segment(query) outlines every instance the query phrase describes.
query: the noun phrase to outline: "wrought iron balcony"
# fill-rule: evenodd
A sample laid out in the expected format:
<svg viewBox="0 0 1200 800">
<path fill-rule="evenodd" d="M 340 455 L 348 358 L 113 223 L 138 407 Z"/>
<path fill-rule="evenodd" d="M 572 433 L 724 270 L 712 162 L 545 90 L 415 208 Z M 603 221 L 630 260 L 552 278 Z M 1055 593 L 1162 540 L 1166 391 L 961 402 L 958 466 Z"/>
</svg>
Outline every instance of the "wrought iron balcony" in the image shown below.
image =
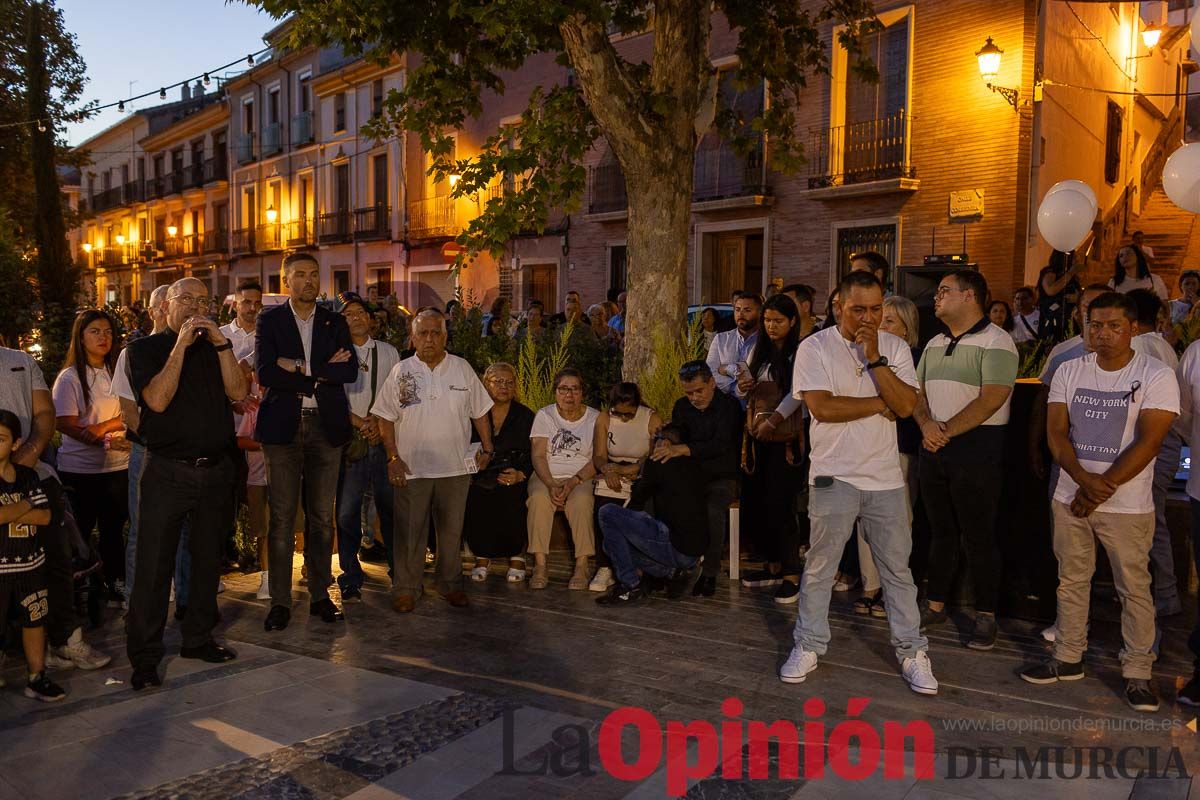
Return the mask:
<svg viewBox="0 0 1200 800">
<path fill-rule="evenodd" d="M 352 236 L 351 215 L 348 210 L 320 214 L 318 218 L 318 237 L 321 244 L 351 241 Z"/>
<path fill-rule="evenodd" d="M 283 249 L 283 244 L 281 226 L 279 223 L 265 223 L 258 226 L 257 232 L 255 238 L 256 247 L 259 252 L 277 251 Z"/>
<path fill-rule="evenodd" d="M 912 178 L 916 176 L 915 169 L 909 161 L 908 134 L 908 119 L 902 109 L 892 116 L 834 127 L 812 133 L 806 152 L 808 163 L 808 182 L 811 189 L 848 185 L 898 178 Z"/>
<path fill-rule="evenodd" d="M 128 261 L 125 247 L 118 245 L 110 247 L 104 249 L 97 260 L 98 265 L 105 267 L 113 267 L 125 265 Z"/>
<path fill-rule="evenodd" d="M 135 180 L 124 184 L 123 191 L 123 198 L 125 203 L 141 202 L 144 201 L 146 194 L 146 182 L 143 180 Z"/>
<path fill-rule="evenodd" d="M 185 252 L 184 238 L 179 236 L 173 236 L 166 239 L 162 244 L 162 250 L 165 258 L 175 258 L 183 256 Z"/>
<path fill-rule="evenodd" d="M 232 233 L 232 246 L 231 250 L 235 254 L 251 253 L 255 251 L 255 238 L 253 229 L 235 229 Z"/>
<path fill-rule="evenodd" d="M 768 194 L 767 175 L 764 162 L 764 149 L 761 140 L 746 156 L 739 153 L 728 143 L 714 138 L 701 144 L 695 156 L 693 179 L 693 202 L 702 202 L 728 198 Z"/>
<path fill-rule="evenodd" d="M 183 175 L 183 189 L 190 189 L 202 186 L 204 182 L 203 175 L 203 166 L 202 162 L 196 162 L 184 168 Z"/>
<path fill-rule="evenodd" d="M 455 236 L 459 233 L 456 217 L 455 200 L 448 195 L 411 201 L 408 206 L 408 227 L 410 236 L 417 238 L 450 237 Z"/>
<path fill-rule="evenodd" d="M 145 200 L 160 199 L 165 195 L 166 186 L 166 182 L 165 178 L 160 176 L 146 180 Z"/>
<path fill-rule="evenodd" d="M 283 240 L 287 249 L 295 248 L 310 247 L 316 244 L 315 236 L 316 232 L 313 220 L 303 217 L 283 224 Z"/>
<path fill-rule="evenodd" d="M 236 160 L 239 165 L 253 162 L 257 159 L 255 144 L 255 134 L 252 132 L 248 133 L 240 133 L 236 135 L 234 146 Z"/>
<path fill-rule="evenodd" d="M 354 213 L 355 217 L 354 230 L 356 239 L 364 240 L 373 239 L 385 239 L 390 238 L 390 217 L 391 209 L 383 204 L 371 207 L 356 209 Z"/>
<path fill-rule="evenodd" d="M 589 172 L 589 197 L 588 212 L 594 214 L 624 211 L 628 206 L 626 183 L 620 165 L 614 161 L 610 163 L 603 163 L 592 167 Z"/>
<path fill-rule="evenodd" d="M 165 178 L 165 195 L 169 195 L 178 193 L 182 191 L 184 179 L 182 168 L 167 174 Z"/>
<path fill-rule="evenodd" d="M 292 115 L 290 130 L 290 142 L 293 147 L 297 147 L 312 143 L 314 139 L 313 111 L 306 111 Z"/>
<path fill-rule="evenodd" d="M 203 162 L 203 181 L 205 184 L 218 181 L 224 181 L 228 179 L 227 158 L 223 155 L 221 156 L 208 159 Z"/>
<path fill-rule="evenodd" d="M 202 251 L 202 239 L 203 235 L 198 233 L 194 233 L 180 237 L 181 245 L 181 254 L 185 257 L 190 257 L 199 256 Z"/>
<path fill-rule="evenodd" d="M 227 251 L 229 247 L 229 233 L 225 230 L 217 230 L 215 231 L 209 231 L 202 234 L 202 252 L 206 254 L 213 253 L 222 253 Z"/>
<path fill-rule="evenodd" d="M 282 151 L 282 123 L 271 123 L 264 126 L 261 133 L 261 153 L 264 158 L 275 155 Z"/>
</svg>

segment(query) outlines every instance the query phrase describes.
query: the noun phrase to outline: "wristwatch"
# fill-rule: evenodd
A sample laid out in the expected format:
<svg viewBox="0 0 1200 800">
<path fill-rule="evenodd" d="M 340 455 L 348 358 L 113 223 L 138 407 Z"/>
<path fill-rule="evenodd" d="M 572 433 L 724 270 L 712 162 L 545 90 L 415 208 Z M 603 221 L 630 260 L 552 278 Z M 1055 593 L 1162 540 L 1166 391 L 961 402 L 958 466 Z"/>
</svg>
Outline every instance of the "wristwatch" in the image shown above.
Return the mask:
<svg viewBox="0 0 1200 800">
<path fill-rule="evenodd" d="M 216 352 L 219 352 L 227 350 L 232 350 L 233 346 L 232 342 L 227 340 L 223 345 L 219 345 L 214 348 Z"/>
<path fill-rule="evenodd" d="M 295 359 L 295 367 L 297 372 L 302 373 L 304 370 L 304 366 L 305 362 L 304 359 Z"/>
<path fill-rule="evenodd" d="M 870 370 L 875 368 L 888 366 L 889 362 L 886 356 L 881 356 L 876 360 L 871 362 L 866 365 L 866 369 Z"/>
</svg>

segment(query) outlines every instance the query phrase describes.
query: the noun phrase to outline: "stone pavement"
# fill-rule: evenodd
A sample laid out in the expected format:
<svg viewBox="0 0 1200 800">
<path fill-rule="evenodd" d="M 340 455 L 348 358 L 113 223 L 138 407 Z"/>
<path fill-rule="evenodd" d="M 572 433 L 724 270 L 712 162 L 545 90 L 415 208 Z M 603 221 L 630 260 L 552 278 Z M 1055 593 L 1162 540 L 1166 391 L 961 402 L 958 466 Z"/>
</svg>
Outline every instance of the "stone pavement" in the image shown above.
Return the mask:
<svg viewBox="0 0 1200 800">
<path fill-rule="evenodd" d="M 1181 771 L 1200 771 L 1200 737 L 1186 726 L 1196 716 L 1174 703 L 1175 688 L 1191 673 L 1185 644 L 1191 617 L 1169 619 L 1155 681 L 1164 706 L 1156 716 L 1132 713 L 1121 698 L 1114 606 L 1097 598 L 1087 681 L 1035 688 L 1017 678 L 1018 667 L 1046 652 L 1035 625 L 1003 620 L 1001 641 L 990 654 L 966 650 L 953 626 L 931 632 L 931 655 L 942 689 L 935 698 L 914 695 L 899 678 L 885 621 L 855 617 L 848 596 L 835 599 L 831 650 L 803 685 L 780 684 L 775 673 L 789 650 L 795 607 L 778 607 L 765 595 L 720 582 L 716 599 L 672 602 L 657 597 L 639 608 L 608 610 L 596 606 L 591 593 L 566 591 L 569 564 L 553 562 L 551 589 L 541 593 L 505 584 L 500 573 L 468 589 L 473 606 L 461 611 L 428 594 L 410 616 L 391 613 L 385 576 L 372 564 L 364 603 L 347 606 L 347 623 L 331 626 L 308 619 L 300 593 L 292 626 L 281 634 L 262 631 L 265 605 L 253 599 L 258 575 L 227 578 L 221 635 L 240 651 L 237 661 L 215 666 L 169 657 L 162 690 L 132 693 L 119 619 L 89 637 L 116 658 L 110 668 L 58 674 L 71 696 L 61 706 L 40 705 L 19 694 L 21 658 L 10 656 L 0 697 L 0 800 L 121 797 L 502 800 L 506 798 L 657 798 L 672 788 L 693 798 L 940 798 L 975 797 L 1200 798 Z M 669 720 L 711 722 L 718 739 L 646 736 L 639 780 L 621 780 L 602 768 L 600 724 L 608 714 L 624 706 L 641 707 L 665 730 Z M 752 721 L 824 725 L 824 746 L 805 728 L 803 764 L 828 763 L 824 775 L 779 779 L 778 765 L 796 748 L 770 748 L 768 780 L 747 779 Z M 928 722 L 934 741 L 933 779 L 917 779 L 910 751 L 898 777 L 887 776 L 872 742 L 889 722 Z M 686 778 L 686 765 L 724 759 L 744 767 L 739 777 Z M 637 730 L 626 726 L 619 742 L 626 765 L 639 761 Z M 865 722 L 851 739 L 838 724 L 852 717 Z M 838 778 L 864 761 L 866 780 Z M 168 652 L 178 644 L 175 622 L 168 627 Z M 723 709 L 727 697 L 739 700 L 743 710 Z M 868 698 L 866 708 L 852 708 L 851 698 Z M 825 709 L 804 704 L 818 697 Z"/>
</svg>

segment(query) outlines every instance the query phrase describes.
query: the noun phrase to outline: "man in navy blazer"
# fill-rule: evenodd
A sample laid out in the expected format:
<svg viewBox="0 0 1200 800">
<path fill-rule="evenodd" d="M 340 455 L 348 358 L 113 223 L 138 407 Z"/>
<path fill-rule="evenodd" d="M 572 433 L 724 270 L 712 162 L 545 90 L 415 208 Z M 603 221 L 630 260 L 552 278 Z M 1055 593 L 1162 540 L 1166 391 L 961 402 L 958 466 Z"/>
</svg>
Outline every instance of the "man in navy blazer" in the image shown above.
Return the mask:
<svg viewBox="0 0 1200 800">
<path fill-rule="evenodd" d="M 310 253 L 293 253 L 283 259 L 283 279 L 290 301 L 261 312 L 256 326 L 255 353 L 258 381 L 263 390 L 254 436 L 262 445 L 268 472 L 270 521 L 268 538 L 271 608 L 264 625 L 267 632 L 287 627 L 292 603 L 292 559 L 296 513 L 303 486 L 306 526 L 305 553 L 311 614 L 331 623 L 345 618 L 327 593 L 332 580 L 333 506 L 343 447 L 351 436 L 349 407 L 344 385 L 356 381 L 358 364 L 347 323 L 341 316 L 316 304 L 320 281 L 320 265 Z"/>
</svg>

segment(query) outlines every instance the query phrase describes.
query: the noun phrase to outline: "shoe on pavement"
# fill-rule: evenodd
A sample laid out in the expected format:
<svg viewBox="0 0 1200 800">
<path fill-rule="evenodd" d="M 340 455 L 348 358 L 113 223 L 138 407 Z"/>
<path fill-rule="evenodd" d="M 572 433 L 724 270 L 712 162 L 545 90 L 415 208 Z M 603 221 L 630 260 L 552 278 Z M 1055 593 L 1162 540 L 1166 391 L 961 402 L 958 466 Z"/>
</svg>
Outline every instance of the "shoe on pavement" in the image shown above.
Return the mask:
<svg viewBox="0 0 1200 800">
<path fill-rule="evenodd" d="M 344 614 L 341 609 L 329 598 L 324 599 L 310 604 L 310 616 L 318 617 L 323 621 L 327 623 L 332 623 L 344 620 Z"/>
<path fill-rule="evenodd" d="M 227 584 L 223 580 L 219 580 L 217 591 L 217 595 L 223 593 L 227 591 Z"/>
<path fill-rule="evenodd" d="M 1020 677 L 1029 683 L 1041 685 L 1054 683 L 1060 681 L 1070 681 L 1082 679 L 1085 675 L 1082 661 L 1072 663 L 1060 661 L 1054 658 L 1050 658 L 1042 663 L 1022 670 Z"/>
<path fill-rule="evenodd" d="M 931 663 L 926 651 L 919 651 L 915 657 L 905 658 L 902 663 L 902 673 L 905 680 L 914 692 L 926 695 L 937 695 L 939 684 L 933 674 Z"/>
<path fill-rule="evenodd" d="M 1125 688 L 1125 697 L 1131 708 L 1138 711 L 1147 712 L 1155 712 L 1159 710 L 1159 700 L 1149 685 L 1149 681 L 1141 679 L 1128 679 Z"/>
<path fill-rule="evenodd" d="M 783 578 L 781 573 L 773 573 L 764 568 L 746 573 L 741 579 L 742 586 L 748 588 L 761 588 L 775 586 L 782 582 Z"/>
<path fill-rule="evenodd" d="M 587 566 L 577 566 L 574 571 L 568 583 L 568 590 L 586 590 L 589 588 L 590 578 Z"/>
<path fill-rule="evenodd" d="M 623 606 L 635 604 L 646 597 L 641 585 L 630 587 L 620 583 L 615 583 L 607 593 L 596 599 L 596 604 L 604 606 Z"/>
<path fill-rule="evenodd" d="M 814 652 L 805 650 L 796 644 L 791 651 L 787 659 L 780 669 L 779 674 L 781 681 L 788 683 L 801 683 L 805 680 L 807 675 L 817 667 L 818 657 Z"/>
<path fill-rule="evenodd" d="M 401 595 L 394 598 L 392 604 L 393 610 L 397 613 L 412 613 L 415 607 L 415 599 L 410 595 Z"/>
<path fill-rule="evenodd" d="M 1051 643 L 1055 643 L 1057 636 L 1057 629 L 1056 624 L 1054 624 L 1045 628 L 1041 631 L 1041 635 L 1044 640 Z"/>
<path fill-rule="evenodd" d="M 388 559 L 388 553 L 387 548 L 373 541 L 370 546 L 361 548 L 359 554 L 359 560 L 370 563 L 386 563 Z"/>
<path fill-rule="evenodd" d="M 797 603 L 799 595 L 799 587 L 798 583 L 788 580 L 783 580 L 776 589 L 774 593 L 774 602 L 783 605 Z"/>
<path fill-rule="evenodd" d="M 606 592 L 615 582 L 611 567 L 600 567 L 592 578 L 588 587 L 589 591 L 596 592 Z"/>
<path fill-rule="evenodd" d="M 541 590 L 548 588 L 548 569 L 546 565 L 534 565 L 532 575 L 529 580 L 529 588 L 535 590 Z"/>
<path fill-rule="evenodd" d="M 71 660 L 63 656 L 59 656 L 54 650 L 63 648 L 52 648 L 48 643 L 45 650 L 45 665 L 46 669 L 57 670 L 65 670 L 75 668 L 75 663 Z"/>
<path fill-rule="evenodd" d="M 1177 701 L 1183 705 L 1195 707 L 1200 706 L 1200 671 L 1195 671 L 1190 681 L 1177 693 Z"/>
<path fill-rule="evenodd" d="M 260 583 L 256 595 L 256 599 L 261 600 L 269 600 L 271 597 L 269 585 L 269 573 L 265 569 L 261 574 Z"/>
<path fill-rule="evenodd" d="M 84 670 L 92 670 L 101 668 L 108 665 L 111 661 L 111 657 L 100 652 L 90 646 L 83 638 L 81 628 L 76 628 L 71 635 L 66 645 L 52 649 L 53 654 L 61 659 L 69 660 L 77 667 Z"/>
<path fill-rule="evenodd" d="M 210 640 L 204 644 L 192 647 L 180 647 L 180 658 L 196 659 L 211 663 L 224 663 L 235 659 L 237 655 L 233 649 L 218 644 L 214 641 Z"/>
<path fill-rule="evenodd" d="M 980 612 L 976 614 L 974 629 L 970 636 L 966 645 L 969 649 L 984 651 L 993 649 L 996 642 L 998 631 L 995 614 Z"/>
<path fill-rule="evenodd" d="M 469 599 L 465 592 L 459 590 L 455 590 L 447 593 L 438 592 L 440 596 L 453 607 L 460 608 L 469 606 Z"/>
<path fill-rule="evenodd" d="M 870 614 L 873 618 L 882 619 L 887 619 L 887 611 L 882 593 L 871 603 Z"/>
<path fill-rule="evenodd" d="M 690 569 L 677 569 L 667 582 L 667 597 L 672 600 L 679 600 L 685 595 L 696 575 L 697 567 L 694 566 Z"/>
<path fill-rule="evenodd" d="M 923 632 L 929 627 L 939 625 L 947 621 L 949 618 L 944 606 L 941 611 L 935 611 L 930 608 L 928 600 L 921 604 L 920 631 Z"/>
<path fill-rule="evenodd" d="M 159 676 L 156 668 L 143 668 L 135 668 L 130 680 L 131 686 L 134 691 L 139 691 L 147 686 L 158 687 L 162 685 L 161 677 Z"/>
<path fill-rule="evenodd" d="M 290 610 L 286 607 L 277 605 L 271 607 L 264 624 L 264 629 L 268 632 L 286 629 L 290 621 Z"/>
<path fill-rule="evenodd" d="M 44 702 L 55 702 L 63 700 L 66 696 L 66 692 L 59 686 L 49 679 L 44 670 L 27 682 L 24 692 L 26 697 Z"/>
<path fill-rule="evenodd" d="M 702 575 L 696 582 L 692 589 L 692 596 L 697 597 L 705 597 L 710 598 L 715 595 L 716 587 L 716 576 Z"/>
<path fill-rule="evenodd" d="M 362 602 L 362 593 L 360 587 L 346 587 L 340 590 L 341 599 L 343 604 L 350 603 L 358 603 Z"/>
<path fill-rule="evenodd" d="M 485 582 L 488 576 L 489 568 L 486 566 L 474 566 L 470 572 L 470 579 L 475 582 Z"/>
<path fill-rule="evenodd" d="M 527 577 L 527 573 L 525 569 L 521 568 L 509 567 L 506 574 L 506 582 L 511 583 L 520 583 L 525 581 Z"/>
</svg>

